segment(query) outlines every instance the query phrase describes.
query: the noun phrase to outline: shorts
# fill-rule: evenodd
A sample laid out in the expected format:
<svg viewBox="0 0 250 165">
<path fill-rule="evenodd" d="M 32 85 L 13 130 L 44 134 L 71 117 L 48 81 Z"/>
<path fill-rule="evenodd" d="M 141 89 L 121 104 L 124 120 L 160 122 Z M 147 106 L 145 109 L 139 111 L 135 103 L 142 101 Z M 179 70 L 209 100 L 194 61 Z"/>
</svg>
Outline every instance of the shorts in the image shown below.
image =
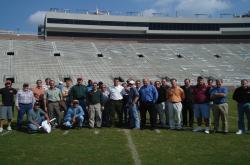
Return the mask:
<svg viewBox="0 0 250 165">
<path fill-rule="evenodd" d="M 203 104 L 195 104 L 193 105 L 194 113 L 195 117 L 198 118 L 200 117 L 209 119 L 210 117 L 210 105 L 209 103 L 205 103 Z"/>
<path fill-rule="evenodd" d="M 0 109 L 0 119 L 2 119 L 7 120 L 5 119 L 11 120 L 13 118 L 12 107 L 13 106 L 1 106 Z"/>
</svg>

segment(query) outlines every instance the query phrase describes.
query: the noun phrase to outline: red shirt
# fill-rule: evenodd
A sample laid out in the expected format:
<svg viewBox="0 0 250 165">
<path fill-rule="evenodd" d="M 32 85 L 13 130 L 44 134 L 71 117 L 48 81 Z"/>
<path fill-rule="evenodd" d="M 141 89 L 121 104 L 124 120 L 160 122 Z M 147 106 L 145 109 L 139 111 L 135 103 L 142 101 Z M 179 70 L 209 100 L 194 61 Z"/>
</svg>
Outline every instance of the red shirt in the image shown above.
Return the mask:
<svg viewBox="0 0 250 165">
<path fill-rule="evenodd" d="M 197 104 L 208 103 L 210 99 L 209 96 L 209 91 L 210 87 L 206 86 L 205 84 L 201 85 L 202 86 L 198 85 L 194 86 L 192 90 L 194 103 Z"/>
</svg>

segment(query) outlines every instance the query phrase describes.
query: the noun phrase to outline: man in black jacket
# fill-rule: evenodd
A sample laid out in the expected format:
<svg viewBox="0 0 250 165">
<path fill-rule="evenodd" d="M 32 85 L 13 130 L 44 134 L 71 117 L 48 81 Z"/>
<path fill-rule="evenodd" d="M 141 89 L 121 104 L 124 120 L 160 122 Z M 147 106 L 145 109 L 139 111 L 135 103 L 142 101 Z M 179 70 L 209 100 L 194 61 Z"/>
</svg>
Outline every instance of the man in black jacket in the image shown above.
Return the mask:
<svg viewBox="0 0 250 165">
<path fill-rule="evenodd" d="M 233 98 L 238 104 L 238 126 L 239 130 L 235 133 L 238 135 L 241 135 L 245 130 L 244 117 L 244 113 L 246 114 L 248 122 L 248 130 L 245 132 L 250 133 L 250 87 L 248 85 L 248 81 L 246 79 L 242 79 L 244 80 L 241 80 L 241 87 L 238 88 L 234 91 Z"/>
</svg>

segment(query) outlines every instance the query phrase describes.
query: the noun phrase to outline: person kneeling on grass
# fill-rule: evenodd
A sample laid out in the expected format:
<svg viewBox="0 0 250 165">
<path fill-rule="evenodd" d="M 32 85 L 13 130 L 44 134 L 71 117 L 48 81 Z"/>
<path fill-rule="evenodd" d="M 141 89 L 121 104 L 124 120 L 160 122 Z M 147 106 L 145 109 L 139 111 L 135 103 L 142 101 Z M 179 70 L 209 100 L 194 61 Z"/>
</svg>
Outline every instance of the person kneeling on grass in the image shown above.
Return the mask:
<svg viewBox="0 0 250 165">
<path fill-rule="evenodd" d="M 83 126 L 84 116 L 84 112 L 82 108 L 79 104 L 79 101 L 77 100 L 73 100 L 71 104 L 71 108 L 70 106 L 69 108 L 66 115 L 65 114 L 64 121 L 64 126 L 66 126 L 67 128 L 71 128 L 75 125 L 73 124 L 79 124 L 77 125 L 81 128 Z"/>
<path fill-rule="evenodd" d="M 33 109 L 31 109 L 28 113 L 28 121 L 27 128 L 29 133 L 30 131 L 30 133 L 39 131 L 41 127 L 40 126 L 45 119 L 46 119 L 49 124 L 50 120 L 47 113 L 44 112 L 40 107 L 40 106 L 39 102 L 36 102 L 33 107 Z"/>
</svg>

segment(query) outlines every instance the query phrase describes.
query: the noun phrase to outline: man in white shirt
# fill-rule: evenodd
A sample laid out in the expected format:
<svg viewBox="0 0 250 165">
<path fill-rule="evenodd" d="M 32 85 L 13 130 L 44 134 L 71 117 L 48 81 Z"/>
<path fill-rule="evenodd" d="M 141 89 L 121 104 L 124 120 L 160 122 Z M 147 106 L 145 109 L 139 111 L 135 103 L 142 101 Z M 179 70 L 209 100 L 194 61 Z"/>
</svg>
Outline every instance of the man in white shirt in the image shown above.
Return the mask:
<svg viewBox="0 0 250 165">
<path fill-rule="evenodd" d="M 23 85 L 23 89 L 22 89 L 17 92 L 16 99 L 16 107 L 18 112 L 17 123 L 17 129 L 21 129 L 22 125 L 23 117 L 26 112 L 27 115 L 29 111 L 33 108 L 33 104 L 35 101 L 35 99 L 33 93 L 29 88 L 29 84 L 28 83 L 24 83 Z"/>
<path fill-rule="evenodd" d="M 115 117 L 115 112 L 116 112 L 119 119 L 118 120 L 118 127 L 122 127 L 122 118 L 123 120 L 122 113 L 122 102 L 124 90 L 125 89 L 121 86 L 118 78 L 114 78 L 114 86 L 109 87 L 110 97 L 110 126 L 112 126 L 114 125 Z"/>
</svg>

